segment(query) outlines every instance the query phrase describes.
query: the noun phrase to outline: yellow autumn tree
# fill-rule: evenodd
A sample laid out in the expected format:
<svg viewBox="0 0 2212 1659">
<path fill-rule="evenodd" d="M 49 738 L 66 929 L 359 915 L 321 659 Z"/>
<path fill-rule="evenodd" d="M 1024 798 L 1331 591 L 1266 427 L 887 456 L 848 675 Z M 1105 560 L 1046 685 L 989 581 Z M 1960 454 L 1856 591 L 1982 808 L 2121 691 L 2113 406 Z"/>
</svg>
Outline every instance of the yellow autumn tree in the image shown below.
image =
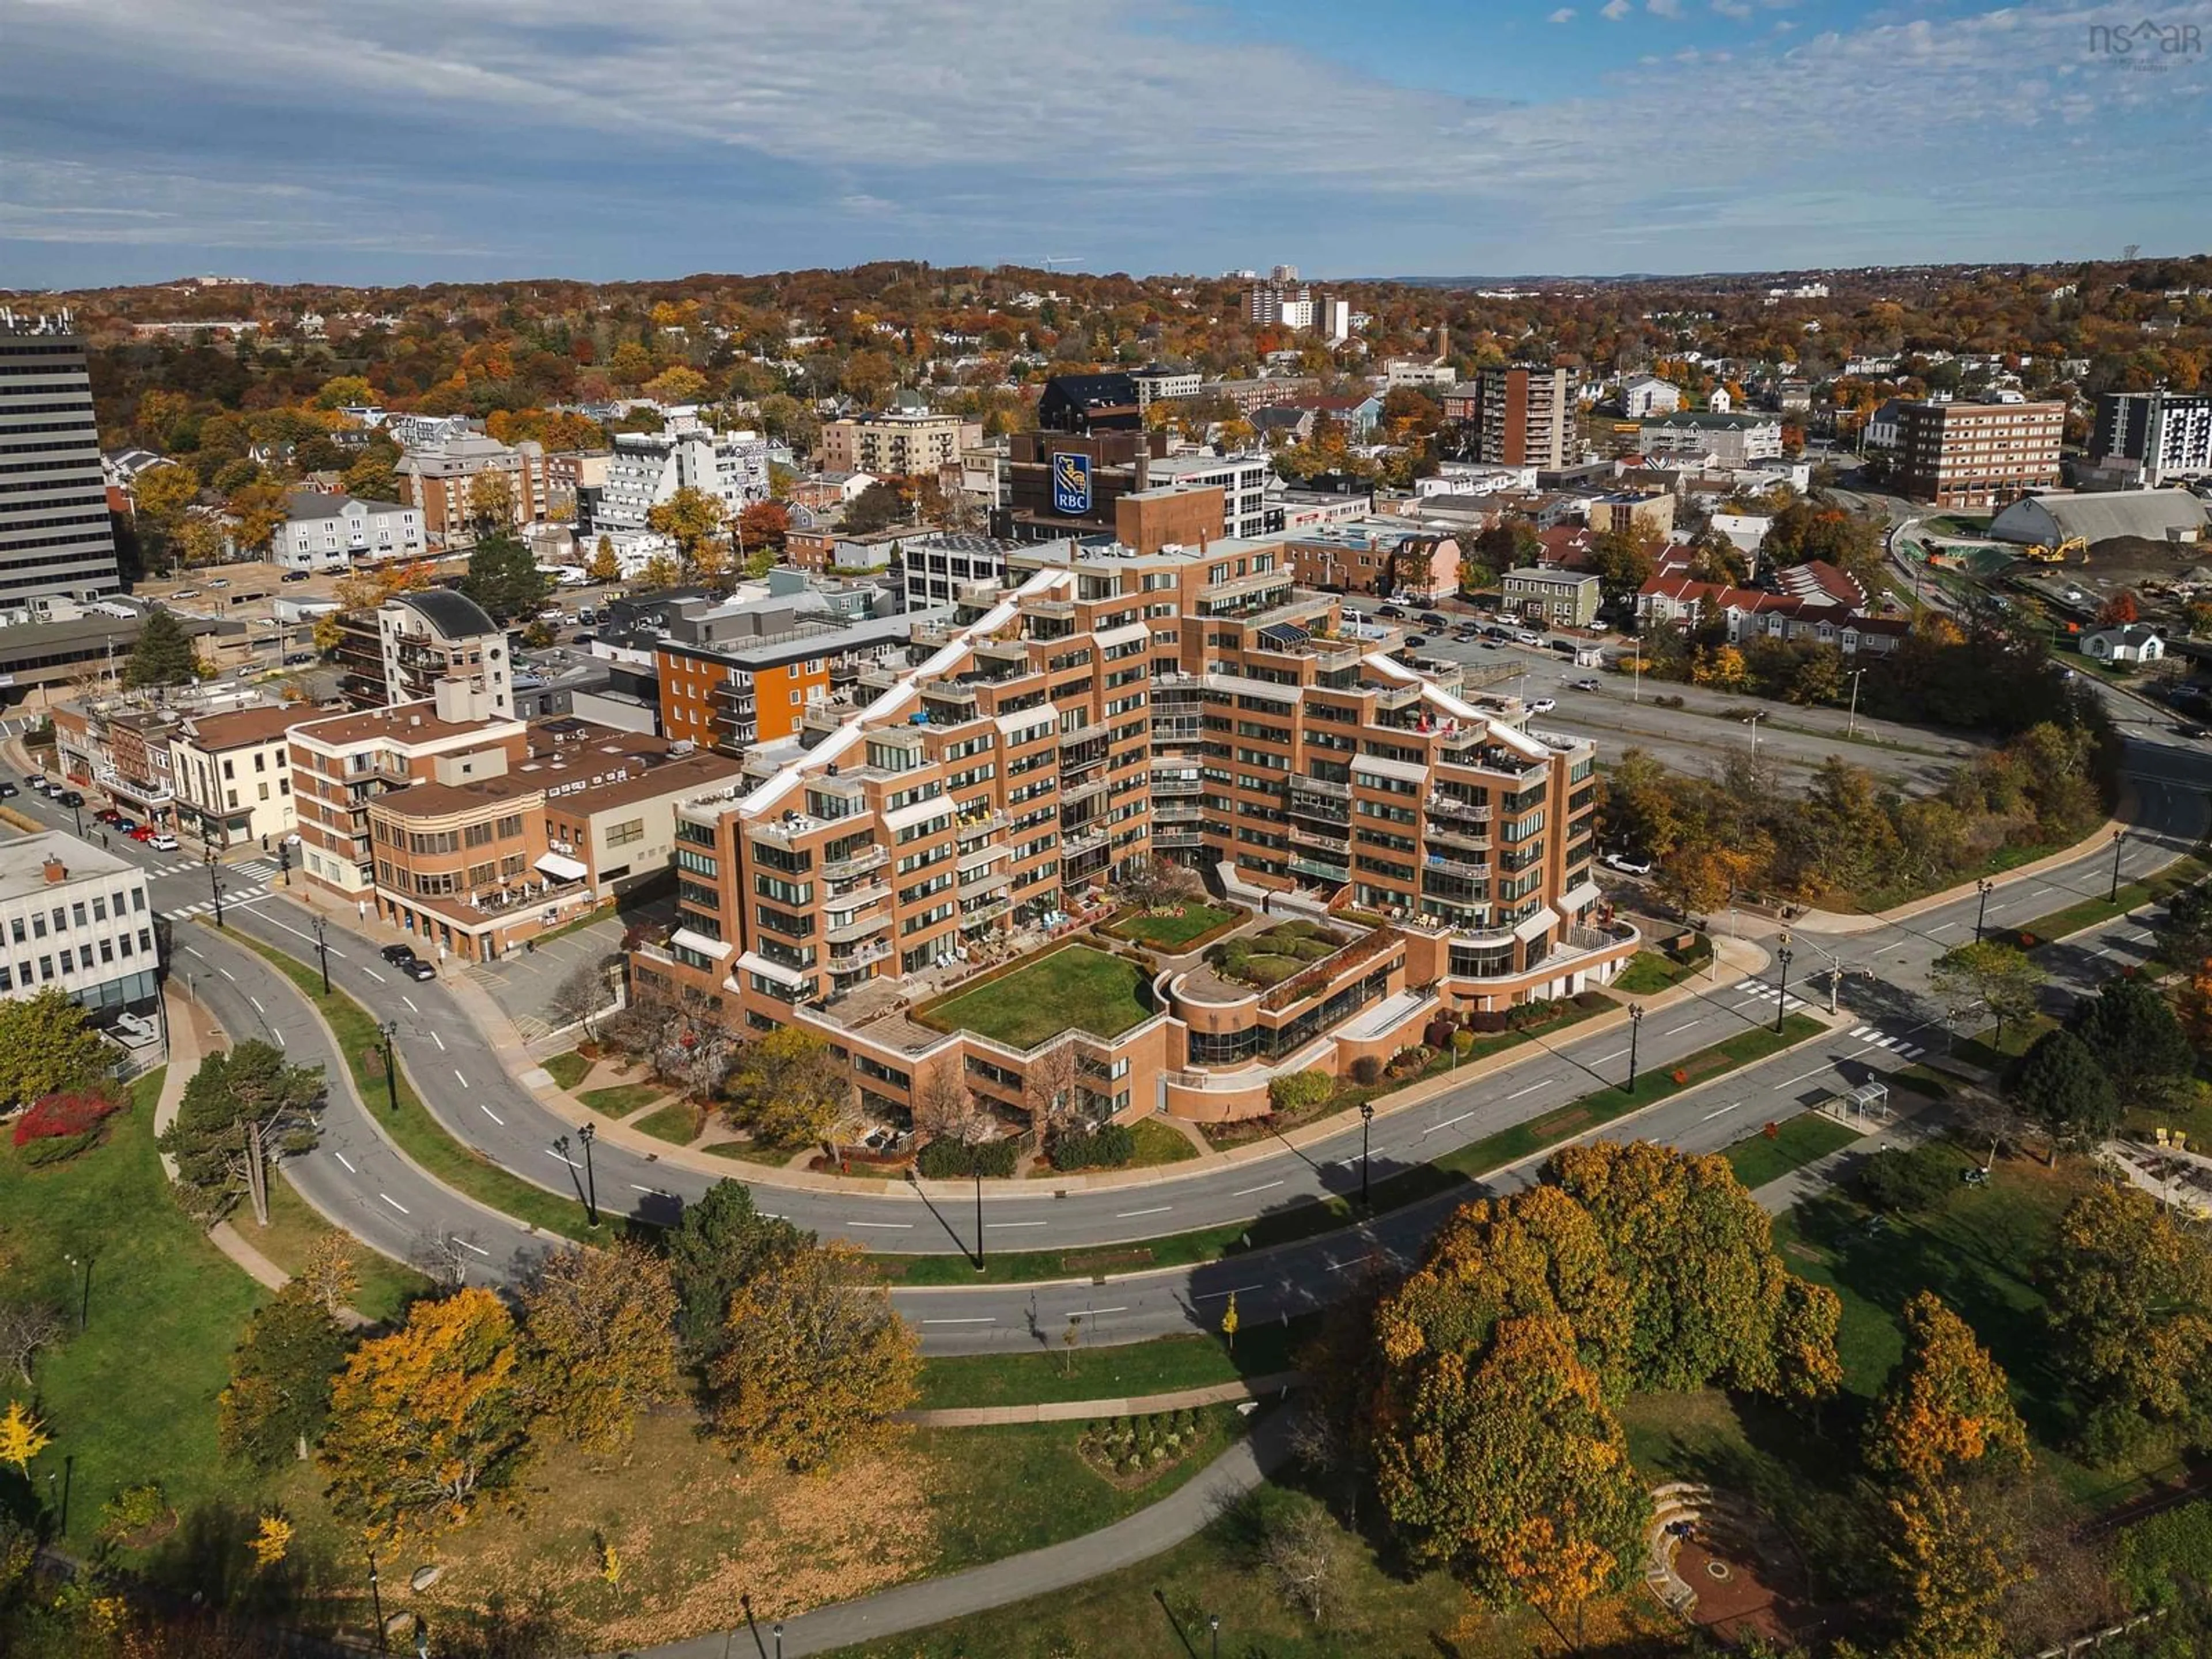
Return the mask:
<svg viewBox="0 0 2212 1659">
<path fill-rule="evenodd" d="M 890 1430 L 894 1414 L 909 1405 L 919 1389 L 919 1344 L 913 1332 L 890 1307 L 886 1291 L 871 1283 L 862 1256 L 848 1245 L 836 1243 L 799 1250 L 743 1284 L 731 1297 L 725 1327 L 727 1346 L 708 1367 L 709 1404 L 714 1431 L 735 1449 L 804 1470 L 819 1468 L 843 1453 L 880 1444 Z"/>
<path fill-rule="evenodd" d="M 629 1442 L 641 1412 L 678 1395 L 680 1375 L 675 1328 L 678 1297 L 666 1258 L 631 1241 L 619 1240 L 603 1249 L 570 1248 L 550 1257 L 524 1294 L 525 1327 L 531 1350 L 538 1408 L 561 1432 L 594 1450 L 613 1451 Z"/>
<path fill-rule="evenodd" d="M 28 1465 L 52 1441 L 40 1419 L 21 1402 L 11 1400 L 4 1414 L 0 1414 L 0 1462 L 14 1465 L 20 1472 L 27 1470 Z"/>
<path fill-rule="evenodd" d="M 621 570 L 619 560 L 611 539 L 604 535 L 599 538 L 596 548 L 586 568 L 586 574 L 594 582 L 603 584 L 614 582 L 620 579 Z"/>
<path fill-rule="evenodd" d="M 400 1332 L 359 1346 L 333 1383 L 331 1422 L 318 1453 L 334 1510 L 375 1539 L 434 1533 L 466 1523 L 483 1500 L 509 1494 L 526 1463 L 530 1448 L 518 1332 L 503 1303 L 489 1291 L 469 1286 L 443 1299 L 416 1303 Z"/>
<path fill-rule="evenodd" d="M 295 1532 L 294 1524 L 279 1515 L 259 1516 L 256 1534 L 248 1541 L 257 1570 L 266 1570 L 281 1564 L 288 1556 Z"/>
<path fill-rule="evenodd" d="M 1748 677 L 1747 665 L 1742 652 L 1733 645 L 1722 645 L 1699 656 L 1692 668 L 1692 678 L 1694 684 L 1732 690 L 1742 686 Z"/>
<path fill-rule="evenodd" d="M 1886 1554 L 1898 1583 L 1904 1630 L 1900 1639 L 1887 1650 L 1891 1659 L 1997 1659 L 2008 1651 L 1997 1609 L 2007 1591 L 2030 1576 L 2012 1539 L 1990 1523 L 1958 1487 L 1942 1482 L 1913 1482 L 1887 1502 Z"/>
<path fill-rule="evenodd" d="M 1906 1352 L 1877 1401 L 1869 1426 L 1865 1455 L 1870 1468 L 1923 1483 L 1948 1478 L 1987 1460 L 1990 1468 L 2016 1473 L 2027 1468 L 2027 1430 L 2009 1397 L 2005 1375 L 1976 1340 L 1973 1331 L 1932 1293 L 1923 1291 L 1909 1300 L 1903 1310 Z"/>
</svg>

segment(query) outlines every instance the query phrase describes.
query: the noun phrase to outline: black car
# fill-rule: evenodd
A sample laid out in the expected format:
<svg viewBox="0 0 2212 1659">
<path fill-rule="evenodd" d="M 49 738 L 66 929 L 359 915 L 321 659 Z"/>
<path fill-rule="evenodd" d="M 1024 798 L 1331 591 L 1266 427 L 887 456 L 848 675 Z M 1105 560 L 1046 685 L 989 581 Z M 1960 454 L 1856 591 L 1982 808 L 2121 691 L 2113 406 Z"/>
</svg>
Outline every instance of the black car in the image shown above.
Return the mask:
<svg viewBox="0 0 2212 1659">
<path fill-rule="evenodd" d="M 1426 635 L 1414 635 L 1407 637 L 1405 644 L 1409 647 L 1416 648 L 1426 647 L 1430 642 Z"/>
<path fill-rule="evenodd" d="M 436 976 L 436 970 L 431 963 L 418 957 L 411 957 L 406 960 L 395 964 L 401 971 L 417 981 L 434 980 Z"/>
<path fill-rule="evenodd" d="M 1419 620 L 1424 624 L 1433 629 L 1442 629 L 1449 626 L 1449 619 L 1443 615 L 1433 611 L 1421 612 Z"/>
<path fill-rule="evenodd" d="M 17 797 L 20 793 L 18 786 L 11 781 L 0 780 L 0 799 L 7 799 Z"/>
<path fill-rule="evenodd" d="M 313 653 L 296 652 L 285 654 L 283 658 L 283 665 L 288 666 L 311 665 L 317 659 Z"/>
<path fill-rule="evenodd" d="M 404 944 L 392 944 L 381 947 L 380 955 L 384 960 L 393 966 L 403 966 L 416 959 L 416 953 L 412 946 Z"/>
<path fill-rule="evenodd" d="M 310 580 L 310 573 L 303 570 L 291 570 L 285 573 L 280 577 L 281 581 L 288 583 L 303 581 Z"/>
<path fill-rule="evenodd" d="M 72 808 L 81 807 L 86 800 L 82 792 L 73 789 L 64 789 L 55 798 L 60 805 Z"/>
<path fill-rule="evenodd" d="M 1386 605 L 1378 608 L 1376 614 L 1381 617 L 1391 620 L 1405 620 L 1407 614 L 1403 609 L 1395 605 Z"/>
</svg>

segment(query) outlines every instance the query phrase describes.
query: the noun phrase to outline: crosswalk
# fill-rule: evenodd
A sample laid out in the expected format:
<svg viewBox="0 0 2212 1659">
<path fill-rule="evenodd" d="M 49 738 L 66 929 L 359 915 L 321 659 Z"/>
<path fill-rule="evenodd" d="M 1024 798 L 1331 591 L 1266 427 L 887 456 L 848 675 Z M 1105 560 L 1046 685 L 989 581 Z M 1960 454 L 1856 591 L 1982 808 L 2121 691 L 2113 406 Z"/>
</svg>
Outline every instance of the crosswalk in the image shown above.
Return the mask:
<svg viewBox="0 0 2212 1659">
<path fill-rule="evenodd" d="M 257 858 L 217 866 L 227 880 L 242 878 L 262 881 L 278 873 L 280 866 L 276 860 Z M 198 873 L 204 878 L 208 866 L 204 860 L 180 860 L 150 866 L 148 873 L 153 876 Z"/>
<path fill-rule="evenodd" d="M 264 900 L 272 896 L 264 883 L 234 890 L 226 885 L 221 905 L 226 911 Z M 216 908 L 215 899 L 211 896 L 189 905 L 165 910 L 164 914 L 174 920 L 188 920 L 204 915 L 211 915 Z"/>
<path fill-rule="evenodd" d="M 1849 1033 L 1852 1039 L 1887 1051 L 1901 1060 L 1912 1060 L 1925 1052 L 1924 1048 L 1912 1043 L 1909 1038 L 1885 1032 L 1876 1026 L 1860 1024 Z M 1735 992 L 1773 1006 L 1778 993 L 1775 985 L 1755 979 L 1744 979 L 1732 988 Z M 1813 1005 L 1790 993 L 1783 1000 L 1784 1012 L 1814 1009 Z"/>
</svg>

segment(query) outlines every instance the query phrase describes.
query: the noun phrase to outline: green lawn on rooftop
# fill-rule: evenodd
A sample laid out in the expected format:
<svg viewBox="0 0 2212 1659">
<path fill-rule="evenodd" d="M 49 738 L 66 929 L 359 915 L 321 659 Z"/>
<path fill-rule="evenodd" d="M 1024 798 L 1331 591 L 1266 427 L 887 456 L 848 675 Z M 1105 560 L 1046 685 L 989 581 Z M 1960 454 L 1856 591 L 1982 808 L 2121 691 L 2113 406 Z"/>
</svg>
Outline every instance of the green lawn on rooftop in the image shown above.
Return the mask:
<svg viewBox="0 0 2212 1659">
<path fill-rule="evenodd" d="M 993 981 L 952 995 L 916 1012 L 916 1018 L 943 1030 L 970 1030 L 1012 1048 L 1029 1048 L 1073 1027 L 1102 1038 L 1113 1038 L 1151 1017 L 1153 1012 L 1145 975 L 1136 963 L 1085 945 L 1072 945 L 1049 953 Z"/>
</svg>

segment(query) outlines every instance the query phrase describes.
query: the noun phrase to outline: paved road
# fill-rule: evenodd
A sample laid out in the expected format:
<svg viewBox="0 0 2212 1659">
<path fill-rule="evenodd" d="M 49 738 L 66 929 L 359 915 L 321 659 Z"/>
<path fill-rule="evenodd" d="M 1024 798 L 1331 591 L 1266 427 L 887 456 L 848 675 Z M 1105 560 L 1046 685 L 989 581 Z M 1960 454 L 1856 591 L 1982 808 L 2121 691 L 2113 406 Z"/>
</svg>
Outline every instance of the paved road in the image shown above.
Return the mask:
<svg viewBox="0 0 2212 1659">
<path fill-rule="evenodd" d="M 1798 938 L 1793 987 L 1825 996 L 1828 971 L 1843 972 L 1842 1000 L 1858 1023 L 1811 1052 L 1781 1055 L 1638 1120 L 1637 1132 L 1700 1148 L 1721 1144 L 1798 1102 L 1900 1065 L 1938 1035 L 1925 983 L 1929 963 L 1972 933 L 1977 902 L 1972 896 L 1869 934 Z M 331 927 L 332 981 L 398 1028 L 401 1059 L 418 1091 L 454 1135 L 494 1161 L 558 1194 L 571 1191 L 572 1172 L 550 1142 L 569 1128 L 506 1065 L 441 983 L 417 984 L 392 975 L 360 934 Z M 986 1196 L 985 1249 L 1083 1249 L 1244 1220 L 1358 1186 L 1361 1133 L 1357 1122 L 1316 1145 L 1134 1188 L 1055 1194 L 1043 1182 Z M 1529 1060 L 1376 1123 L 1371 1170 L 1378 1177 L 1578 1098 L 1626 1075 L 1626 1036 L 1613 1031 L 1551 1044 Z M 1218 1322 L 1206 1304 L 1237 1288 L 1246 1319 L 1295 1312 L 1349 1266 L 1342 1242 L 1322 1239 L 1190 1273 L 1115 1282 L 1106 1300 L 1090 1296 L 1079 1311 L 1108 1340 L 1128 1340 Z M 2138 704 L 2115 697 L 2130 745 L 2139 830 L 2118 849 L 2123 872 L 2149 872 L 2203 836 L 2212 755 L 2166 736 Z M 380 1248 L 410 1255 L 424 1236 L 459 1235 L 510 1263 L 523 1247 L 491 1237 L 486 1213 L 393 1161 L 372 1171 L 348 1155 L 323 1160 L 313 1195 L 331 1214 L 381 1219 L 379 1206 L 398 1211 L 406 1223 L 362 1234 Z M 936 1206 L 908 1191 L 825 1193 L 776 1187 L 756 1183 L 763 1207 L 822 1233 L 893 1252 L 955 1254 L 973 1247 L 973 1210 L 965 1201 Z M 984 1349 L 1033 1341 L 1032 1316 L 1048 1340 L 1062 1333 L 1078 1305 L 1066 1292 L 966 1287 L 898 1293 L 934 1352 Z M 1696 1002 L 1652 1018 L 1640 1041 L 1641 1063 L 1656 1067 L 1775 1015 L 1772 989 L 1722 980 Z M 665 1224 L 714 1179 L 602 1141 L 595 1158 L 603 1206 Z M 2102 852 L 2062 869 L 2006 883 L 1990 902 L 1990 925 L 2019 922 L 2106 890 L 2112 860 Z M 227 905 L 228 925 L 312 959 L 306 913 L 280 895 Z M 2142 950 L 2140 927 L 2114 926 L 2063 964 L 2078 981 Z M 238 976 L 257 963 L 265 976 L 254 1013 L 299 1040 L 276 1012 L 296 995 L 264 964 L 242 951 L 219 963 Z M 172 869 L 155 880 L 156 907 L 174 913 L 205 906 L 204 876 Z M 1433 1209 L 1388 1219 L 1376 1237 L 1388 1248 L 1411 1250 L 1433 1219 Z M 208 929 L 182 927 L 179 939 L 209 958 Z M 176 863 L 133 846 L 129 854 L 157 866 Z M 67 822 L 67 814 L 27 795 L 33 810 Z M 254 884 L 242 871 L 234 896 Z"/>
</svg>

